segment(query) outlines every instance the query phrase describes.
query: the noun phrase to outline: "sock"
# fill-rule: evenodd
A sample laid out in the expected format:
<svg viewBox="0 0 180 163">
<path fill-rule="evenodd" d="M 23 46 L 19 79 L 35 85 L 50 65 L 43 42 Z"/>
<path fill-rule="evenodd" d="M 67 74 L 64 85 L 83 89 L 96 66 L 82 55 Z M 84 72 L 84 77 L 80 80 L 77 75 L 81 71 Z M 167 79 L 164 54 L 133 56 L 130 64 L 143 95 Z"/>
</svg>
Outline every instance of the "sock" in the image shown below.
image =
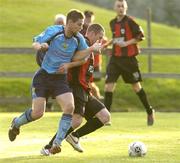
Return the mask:
<svg viewBox="0 0 180 163">
<path fill-rule="evenodd" d="M 104 103 L 109 112 L 110 112 L 111 106 L 112 104 L 113 92 L 105 92 L 105 94 Z"/>
<path fill-rule="evenodd" d="M 55 140 L 57 133 L 53 136 L 53 137 L 48 144 L 48 146 L 52 146 L 53 144 L 54 139 Z M 67 136 L 68 135 L 74 130 L 71 126 L 65 136 L 66 139 Z"/>
<path fill-rule="evenodd" d="M 18 128 L 23 125 L 33 121 L 33 120 L 31 116 L 32 109 L 30 109 L 32 108 L 28 109 L 21 115 L 17 118 L 15 120 L 15 124 L 14 124 L 16 128 Z"/>
<path fill-rule="evenodd" d="M 72 117 L 72 115 L 68 114 L 63 114 L 59 123 L 59 127 L 57 132 L 55 140 L 54 139 L 53 144 L 56 144 L 60 146 L 62 141 L 63 141 L 66 135 L 66 134 L 68 131 L 71 125 Z"/>
<path fill-rule="evenodd" d="M 103 125 L 104 127 L 104 125 L 99 119 L 95 117 L 96 118 L 93 118 L 89 120 L 80 128 L 71 134 L 74 136 L 78 137 L 78 138 L 88 134 L 98 129 L 99 127 L 100 129 Z"/>
<path fill-rule="evenodd" d="M 53 144 L 53 142 L 56 137 L 57 133 L 56 133 L 50 141 L 49 144 L 51 147 Z"/>
<path fill-rule="evenodd" d="M 149 103 L 145 92 L 143 88 L 138 92 L 135 94 L 137 94 L 139 98 L 146 110 L 147 114 L 152 114 L 152 107 Z"/>
<path fill-rule="evenodd" d="M 65 136 L 66 139 L 67 135 L 68 135 L 75 130 L 71 127 L 70 127 Z"/>
</svg>

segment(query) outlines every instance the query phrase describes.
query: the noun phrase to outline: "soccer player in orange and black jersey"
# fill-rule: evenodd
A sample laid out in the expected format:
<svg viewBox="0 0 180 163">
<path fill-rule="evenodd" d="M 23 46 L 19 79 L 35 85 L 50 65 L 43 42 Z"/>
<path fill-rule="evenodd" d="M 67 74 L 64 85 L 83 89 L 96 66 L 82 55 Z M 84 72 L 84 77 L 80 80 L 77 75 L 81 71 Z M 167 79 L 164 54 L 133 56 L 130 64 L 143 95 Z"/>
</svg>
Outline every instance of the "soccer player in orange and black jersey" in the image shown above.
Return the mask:
<svg viewBox="0 0 180 163">
<path fill-rule="evenodd" d="M 81 137 L 92 132 L 101 127 L 110 120 L 110 114 L 103 104 L 97 99 L 93 96 L 91 94 L 89 85 L 93 77 L 94 65 L 94 55 L 93 53 L 85 60 L 83 65 L 69 69 L 68 72 L 68 76 L 69 84 L 72 89 L 74 98 L 75 108 L 73 115 L 72 121 L 72 125 L 66 135 L 66 141 L 71 144 L 73 148 L 79 152 L 83 152 L 83 149 L 80 144 L 79 139 Z M 97 24 L 93 24 L 88 27 L 88 29 L 86 35 L 87 44 L 90 45 L 97 41 L 98 40 L 102 39 L 102 38 L 104 34 L 104 29 L 101 25 Z M 48 145 L 47 145 L 41 150 L 41 154 L 45 155 L 49 155 L 51 154 L 49 150 L 51 148 L 53 140 L 54 140 L 55 136 L 54 136 Z M 81 127 L 74 132 L 71 132 L 75 129 L 81 125 L 83 117 L 88 121 Z M 73 62 L 69 64 L 70 65 L 74 64 Z M 79 61 L 82 62 L 84 61 Z"/>
<path fill-rule="evenodd" d="M 134 91 L 135 91 L 146 110 L 147 114 L 147 124 L 149 125 L 153 125 L 154 121 L 154 111 L 149 103 L 145 92 L 140 83 L 142 80 L 141 75 L 136 57 L 139 53 L 139 49 L 137 43 L 145 38 L 144 37 L 144 36 L 142 28 L 137 24 L 135 20 L 133 20 L 130 16 L 126 15 L 127 8 L 127 4 L 126 0 L 116 0 L 114 8 L 117 14 L 115 18 L 110 21 L 110 27 L 112 32 L 112 36 L 113 38 L 111 42 L 113 44 L 112 53 L 107 69 L 106 75 L 105 94 L 105 104 L 106 108 L 110 111 L 110 108 L 112 103 L 113 93 L 117 80 L 119 77 L 121 75 L 125 83 L 131 84 Z"/>
<path fill-rule="evenodd" d="M 90 85 L 92 94 L 97 98 L 100 100 L 104 99 L 103 98 L 103 96 L 101 96 L 100 91 L 98 87 L 94 81 L 96 81 L 100 80 L 100 77 L 96 77 L 100 74 L 100 70 L 99 68 L 101 67 L 100 63 L 101 65 L 101 61 L 99 60 L 101 57 L 101 56 L 98 52 L 94 57 L 94 77 Z M 93 22 L 95 18 L 95 16 L 93 12 L 94 11 L 89 10 L 85 10 L 84 13 L 85 17 L 83 27 L 81 31 L 80 32 L 84 37 L 86 34 L 86 32 L 88 28 Z"/>
</svg>

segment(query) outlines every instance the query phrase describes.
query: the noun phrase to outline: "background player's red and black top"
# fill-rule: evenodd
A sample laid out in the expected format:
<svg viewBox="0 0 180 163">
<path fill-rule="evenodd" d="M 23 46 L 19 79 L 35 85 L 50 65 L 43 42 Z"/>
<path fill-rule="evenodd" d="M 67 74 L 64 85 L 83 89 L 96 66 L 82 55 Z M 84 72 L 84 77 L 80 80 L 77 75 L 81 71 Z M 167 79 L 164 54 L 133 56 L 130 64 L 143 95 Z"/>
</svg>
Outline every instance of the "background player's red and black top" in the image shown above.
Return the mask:
<svg viewBox="0 0 180 163">
<path fill-rule="evenodd" d="M 116 38 L 123 40 L 121 41 L 126 41 L 130 40 L 134 38 L 138 40 L 143 40 L 144 38 L 144 36 L 142 28 L 130 17 L 126 15 L 125 15 L 123 19 L 120 21 L 117 20 L 117 18 L 114 18 L 114 19 L 110 21 L 110 27 L 113 34 L 113 39 L 118 39 Z M 113 51 L 112 55 L 119 57 L 124 57 L 122 56 L 129 57 L 136 56 L 140 52 L 137 44 L 130 45 L 126 47 L 121 47 L 115 44 L 113 46 Z"/>
<path fill-rule="evenodd" d="M 87 60 L 85 64 L 81 65 L 82 66 L 75 67 L 69 70 L 68 75 L 68 80 L 71 86 L 72 85 L 78 85 L 80 84 L 83 88 L 84 90 L 89 91 L 90 91 L 89 83 L 93 81 L 94 64 L 94 56 L 92 53 Z M 86 41 L 89 46 L 90 44 L 88 38 L 86 38 Z"/>
</svg>

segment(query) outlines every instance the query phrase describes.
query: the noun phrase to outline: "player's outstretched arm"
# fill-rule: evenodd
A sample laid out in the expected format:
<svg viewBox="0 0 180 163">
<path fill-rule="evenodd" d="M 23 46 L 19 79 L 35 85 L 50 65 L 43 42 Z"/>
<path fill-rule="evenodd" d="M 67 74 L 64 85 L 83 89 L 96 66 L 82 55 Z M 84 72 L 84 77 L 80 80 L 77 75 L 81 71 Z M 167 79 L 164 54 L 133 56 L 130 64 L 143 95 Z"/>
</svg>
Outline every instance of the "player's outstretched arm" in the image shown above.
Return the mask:
<svg viewBox="0 0 180 163">
<path fill-rule="evenodd" d="M 84 50 L 78 51 L 76 52 L 72 59 L 72 61 L 84 60 L 85 58 L 89 57 L 90 54 L 95 51 L 96 52 L 100 52 L 102 47 L 102 44 L 97 41 L 97 42 L 93 44 L 93 45 L 88 48 Z"/>
</svg>

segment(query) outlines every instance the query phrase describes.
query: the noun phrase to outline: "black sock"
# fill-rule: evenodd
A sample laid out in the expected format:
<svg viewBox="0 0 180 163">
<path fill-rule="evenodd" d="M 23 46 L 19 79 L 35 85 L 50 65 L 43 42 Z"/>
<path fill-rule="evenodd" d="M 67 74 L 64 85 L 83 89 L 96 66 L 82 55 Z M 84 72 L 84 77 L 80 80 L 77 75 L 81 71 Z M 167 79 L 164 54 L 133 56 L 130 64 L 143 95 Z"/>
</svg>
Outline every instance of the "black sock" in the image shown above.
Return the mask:
<svg viewBox="0 0 180 163">
<path fill-rule="evenodd" d="M 146 110 L 147 114 L 152 114 L 152 107 L 149 103 L 145 92 L 143 88 L 138 92 L 137 93 L 137 94 L 139 98 Z"/>
<path fill-rule="evenodd" d="M 73 131 L 75 130 L 71 127 L 70 127 L 65 136 L 66 139 L 67 135 L 68 135 Z"/>
<path fill-rule="evenodd" d="M 43 148 L 48 149 L 50 149 L 52 147 L 54 139 L 56 138 L 56 136 L 57 132 L 50 141 L 49 144 L 48 144 Z"/>
<path fill-rule="evenodd" d="M 96 130 L 97 129 L 102 127 L 103 126 L 105 125 L 97 118 L 93 118 L 89 120 L 83 125 L 83 126 L 71 134 L 74 136 L 78 137 L 78 138 L 88 134 Z"/>
<path fill-rule="evenodd" d="M 110 111 L 112 103 L 113 93 L 111 92 L 105 92 L 104 104 L 110 113 Z"/>
<path fill-rule="evenodd" d="M 57 132 L 50 141 L 49 144 L 48 143 L 45 147 L 45 149 L 47 149 L 51 148 L 51 147 L 53 144 L 53 142 L 56 137 Z M 71 127 L 70 128 L 66 134 L 65 139 L 67 136 L 67 135 L 71 133 L 74 129 Z"/>
</svg>

